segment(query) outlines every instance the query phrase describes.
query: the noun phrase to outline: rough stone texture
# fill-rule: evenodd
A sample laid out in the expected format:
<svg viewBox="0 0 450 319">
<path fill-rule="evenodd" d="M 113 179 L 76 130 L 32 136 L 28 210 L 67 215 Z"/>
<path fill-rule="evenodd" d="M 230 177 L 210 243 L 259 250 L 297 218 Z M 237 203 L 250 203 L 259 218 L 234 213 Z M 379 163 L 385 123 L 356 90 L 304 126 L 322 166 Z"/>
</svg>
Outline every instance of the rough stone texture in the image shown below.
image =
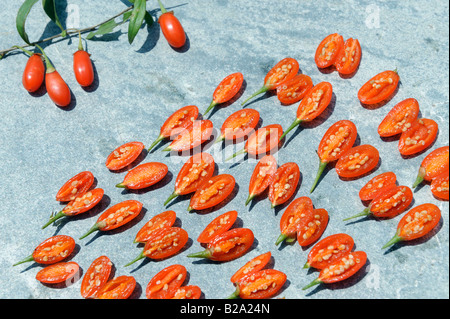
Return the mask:
<svg viewBox="0 0 450 319">
<path fill-rule="evenodd" d="M 74 102 L 67 110 L 54 106 L 44 89 L 34 96 L 26 92 L 21 85 L 21 76 L 26 60 L 25 54 L 13 53 L 0 62 L 0 73 L 3 79 L 0 89 L 0 151 L 2 211 L 0 221 L 0 298 L 80 298 L 81 279 L 65 289 L 57 289 L 40 284 L 34 277 L 42 267 L 31 263 L 11 268 L 13 263 L 29 255 L 37 244 L 56 233 L 74 236 L 78 245 L 73 258 L 85 272 L 92 261 L 102 254 L 109 256 L 116 267 L 115 275 L 134 275 L 140 288 L 132 297 L 145 299 L 145 288 L 151 277 L 166 266 L 177 263 L 185 265 L 190 275 L 189 284 L 201 286 L 205 298 L 224 298 L 234 291 L 229 279 L 236 270 L 253 257 L 270 250 L 274 260 L 273 267 L 287 273 L 288 282 L 278 296 L 289 298 L 449 298 L 448 258 L 449 248 L 448 203 L 434 199 L 427 184 L 416 191 L 414 205 L 431 202 L 442 208 L 442 221 L 433 236 L 384 251 L 379 248 L 394 235 L 400 217 L 382 221 L 366 218 L 352 222 L 342 222 L 343 218 L 361 211 L 364 207 L 358 197 L 358 190 L 377 173 L 394 170 L 401 185 L 412 185 L 421 161 L 431 150 L 448 144 L 449 94 L 448 3 L 444 1 L 268 1 L 220 0 L 179 2 L 166 0 L 165 6 L 174 10 L 184 26 L 188 37 L 188 45 L 182 50 L 172 50 L 162 35 L 158 24 L 142 28 L 132 45 L 128 44 L 125 24 L 106 36 L 86 42 L 96 68 L 96 83 L 87 91 L 77 84 L 72 72 L 72 53 L 77 49 L 77 39 L 55 41 L 45 45 L 46 52 L 73 92 Z M 173 190 L 176 175 L 187 158 L 161 152 L 161 145 L 141 161 L 160 161 L 168 164 L 171 176 L 156 187 L 140 192 L 127 192 L 114 187 L 126 173 L 112 173 L 104 165 L 105 158 L 114 148 L 128 141 L 137 140 L 149 145 L 158 136 L 160 124 L 175 110 L 185 105 L 196 104 L 202 113 L 208 106 L 215 87 L 226 75 L 239 71 L 245 75 L 246 88 L 239 100 L 225 108 L 220 108 L 210 117 L 218 130 L 227 116 L 241 108 L 240 102 L 260 87 L 267 71 L 278 61 L 287 56 L 298 59 L 302 73 L 310 75 L 315 83 L 328 80 L 333 85 L 335 96 L 331 111 L 315 125 L 290 133 L 277 156 L 279 164 L 293 161 L 299 164 L 303 179 L 296 196 L 310 196 L 316 207 L 326 208 L 330 214 L 330 222 L 323 236 L 344 232 L 354 237 L 357 249 L 367 251 L 369 262 L 361 275 L 343 283 L 300 290 L 319 273 L 302 269 L 310 248 L 303 249 L 297 244 L 276 247 L 274 243 L 279 233 L 279 221 L 286 205 L 274 211 L 265 197 L 245 207 L 249 178 L 256 162 L 224 163 L 220 144 L 204 148 L 218 161 L 218 173 L 229 173 L 236 177 L 238 191 L 226 205 L 205 213 L 187 213 L 188 195 L 167 207 L 177 212 L 179 225 L 188 231 L 191 239 L 183 252 L 167 260 L 139 262 L 128 268 L 122 267 L 140 253 L 141 248 L 132 243 L 136 232 L 152 216 L 165 210 L 163 203 Z M 341 119 L 350 119 L 357 125 L 361 144 L 372 144 L 380 150 L 381 164 L 375 173 L 353 181 L 341 181 L 333 169 L 328 171 L 313 194 L 308 194 L 319 164 L 315 150 L 328 126 Z M 397 149 L 397 140 L 383 141 L 376 132 L 379 122 L 396 103 L 411 96 L 419 100 L 422 116 L 437 120 L 440 134 L 432 148 L 412 158 L 402 159 Z M 201 231 L 215 216 L 230 210 L 238 210 L 240 226 L 252 228 L 256 238 L 254 248 L 242 258 L 224 264 L 190 259 L 185 256 L 202 249 L 195 239 Z M 97 186 L 105 189 L 105 200 L 93 212 L 41 230 L 51 212 L 60 210 L 63 206 L 54 200 L 55 193 L 66 180 L 82 170 L 92 170 L 97 180 Z M 335 32 L 359 39 L 363 52 L 360 68 L 352 78 L 342 79 L 337 72 L 323 73 L 315 66 L 313 57 L 316 47 L 325 36 Z M 143 202 L 145 211 L 131 227 L 78 240 L 106 208 L 125 199 L 136 199 Z M 397 68 L 402 81 L 398 91 L 389 103 L 376 109 L 366 109 L 358 102 L 356 94 L 363 83 L 381 71 Z M 80 28 L 93 25 L 121 11 L 129 4 L 125 1 L 90 1 L 72 0 L 57 6 L 61 19 L 68 22 L 78 10 Z M 285 128 L 294 120 L 297 105 L 281 106 L 275 95 L 267 94 L 254 100 L 247 106 L 259 110 L 264 125 L 279 123 Z M 22 1 L 5 1 L 1 14 L 0 49 L 23 43 L 15 30 L 15 15 Z M 32 9 L 26 26 L 31 40 L 54 35 L 58 30 L 45 16 L 40 4 Z M 161 14 L 155 0 L 147 5 L 155 19 Z M 223 150 L 227 156 L 244 145 L 228 146 Z M 64 12 L 65 5 L 70 6 L 71 14 Z"/>
</svg>

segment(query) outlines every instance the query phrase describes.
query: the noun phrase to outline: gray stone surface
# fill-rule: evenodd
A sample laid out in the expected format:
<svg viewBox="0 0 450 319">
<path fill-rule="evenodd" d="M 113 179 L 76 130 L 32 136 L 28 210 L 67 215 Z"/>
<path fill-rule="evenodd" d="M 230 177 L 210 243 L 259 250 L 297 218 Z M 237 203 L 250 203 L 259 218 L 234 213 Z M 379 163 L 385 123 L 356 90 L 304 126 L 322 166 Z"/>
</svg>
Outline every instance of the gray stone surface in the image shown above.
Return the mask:
<svg viewBox="0 0 450 319">
<path fill-rule="evenodd" d="M 431 150 L 448 144 L 449 94 L 449 44 L 448 1 L 256 1 L 192 0 L 187 2 L 166 0 L 165 5 L 173 9 L 185 28 L 189 45 L 182 50 L 173 50 L 163 38 L 158 24 L 141 29 L 132 45 L 128 44 L 125 24 L 107 36 L 86 43 L 96 69 L 96 82 L 91 90 L 84 90 L 76 83 L 72 70 L 72 54 L 77 48 L 77 39 L 56 41 L 45 46 L 48 55 L 73 92 L 75 102 L 67 110 L 55 106 L 43 89 L 36 97 L 27 93 L 21 85 L 21 75 L 27 59 L 24 54 L 13 54 L 0 61 L 0 141 L 1 193 L 2 205 L 0 223 L 0 298 L 80 298 L 81 279 L 63 290 L 43 285 L 34 279 L 41 266 L 31 263 L 12 268 L 12 264 L 29 255 L 38 243 L 54 234 L 66 234 L 76 238 L 77 249 L 72 258 L 85 272 L 92 261 L 102 254 L 109 256 L 116 267 L 116 275 L 133 275 L 140 289 L 132 297 L 144 299 L 147 283 L 160 270 L 176 262 L 185 265 L 190 275 L 189 284 L 201 286 L 205 298 L 223 298 L 234 292 L 229 277 L 249 259 L 267 251 L 273 252 L 274 268 L 286 272 L 288 280 L 279 297 L 307 299 L 344 298 L 449 298 L 449 250 L 448 203 L 434 199 L 427 184 L 414 193 L 414 205 L 430 202 L 442 208 L 442 222 L 432 237 L 384 251 L 380 247 L 392 237 L 400 217 L 383 221 L 368 218 L 349 223 L 341 220 L 364 209 L 357 192 L 375 174 L 390 170 L 396 173 L 400 184 L 411 186 L 421 161 Z M 310 248 L 303 249 L 297 244 L 276 247 L 274 243 L 279 233 L 279 221 L 285 207 L 273 212 L 266 197 L 245 208 L 249 178 L 256 162 L 224 163 L 220 145 L 207 146 L 206 150 L 216 158 L 219 173 L 231 173 L 236 179 L 239 192 L 224 206 L 204 214 L 187 212 L 188 196 L 167 207 L 177 212 L 179 224 L 188 231 L 191 239 L 186 249 L 172 258 L 160 262 L 148 261 L 124 268 L 142 250 L 132 242 L 136 233 L 152 216 L 165 210 L 163 203 L 173 190 L 176 175 L 187 158 L 161 152 L 162 147 L 144 157 L 143 162 L 160 161 L 168 164 L 171 175 L 163 184 L 142 192 L 126 192 L 114 187 L 126 173 L 112 173 L 103 165 L 107 156 L 116 146 L 138 139 L 148 146 L 157 137 L 160 125 L 174 110 L 193 103 L 203 111 L 208 106 L 215 87 L 226 75 L 239 71 L 244 74 L 246 88 L 239 100 L 225 108 L 218 109 L 211 118 L 217 130 L 228 115 L 241 108 L 240 102 L 261 86 L 266 72 L 278 61 L 287 56 L 297 58 L 303 73 L 310 75 L 314 82 L 329 81 L 333 85 L 335 96 L 332 112 L 317 125 L 290 133 L 284 146 L 277 154 L 279 164 L 293 161 L 299 164 L 303 179 L 296 196 L 310 196 L 316 207 L 326 208 L 330 214 L 330 222 L 323 236 L 344 232 L 354 237 L 357 249 L 367 251 L 369 263 L 359 277 L 339 284 L 302 291 L 302 287 L 314 279 L 319 273 L 302 269 Z M 341 181 L 333 169 L 329 170 L 313 194 L 308 194 L 318 166 L 316 150 L 321 137 L 330 125 L 341 119 L 350 119 L 357 125 L 360 142 L 375 145 L 381 153 L 381 164 L 375 173 L 353 181 Z M 375 130 L 386 113 L 398 102 L 411 96 L 419 100 L 422 116 L 434 119 L 439 125 L 439 136 L 431 149 L 410 159 L 402 158 L 397 149 L 397 141 L 382 141 Z M 189 259 L 185 255 L 201 250 L 196 238 L 209 221 L 228 210 L 238 210 L 241 225 L 254 231 L 256 239 L 254 248 L 242 258 L 226 263 L 218 263 Z M 53 198 L 60 187 L 68 178 L 83 170 L 92 170 L 97 180 L 97 186 L 104 188 L 106 200 L 94 212 L 41 230 L 51 212 L 64 207 Z M 335 32 L 359 39 L 363 52 L 360 68 L 352 78 L 344 79 L 337 72 L 321 73 L 315 65 L 313 57 L 316 47 L 325 36 Z M 145 213 L 126 230 L 78 239 L 106 208 L 125 199 L 137 199 L 144 203 Z M 356 95 L 361 85 L 380 71 L 396 68 L 400 72 L 401 84 L 397 93 L 388 104 L 376 109 L 361 107 Z M 129 4 L 125 1 L 74 1 L 68 1 L 69 13 L 58 7 L 62 20 L 75 22 L 79 12 L 79 28 L 93 25 L 119 12 Z M 278 123 L 285 128 L 294 120 L 297 105 L 281 106 L 276 97 L 269 94 L 256 99 L 247 106 L 259 110 L 264 125 Z M 22 1 L 2 2 L 0 30 L 0 50 L 22 42 L 15 29 L 15 15 Z M 32 41 L 58 32 L 37 4 L 31 11 L 26 27 Z M 155 19 L 160 13 L 156 1 L 149 1 L 148 5 Z M 226 156 L 244 145 L 224 148 Z"/>
</svg>

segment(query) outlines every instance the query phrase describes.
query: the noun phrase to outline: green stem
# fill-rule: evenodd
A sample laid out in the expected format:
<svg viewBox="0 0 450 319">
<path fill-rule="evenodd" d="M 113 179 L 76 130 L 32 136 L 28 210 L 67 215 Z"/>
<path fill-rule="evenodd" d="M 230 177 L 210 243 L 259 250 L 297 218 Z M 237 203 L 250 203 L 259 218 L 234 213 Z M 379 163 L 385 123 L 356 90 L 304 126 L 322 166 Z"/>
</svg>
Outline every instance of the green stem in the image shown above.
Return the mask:
<svg viewBox="0 0 450 319">
<path fill-rule="evenodd" d="M 316 177 L 316 178 L 310 191 L 310 193 L 312 193 L 317 185 L 322 174 L 326 167 L 328 163 L 329 162 L 322 162 L 321 160 L 319 167 Z"/>
<path fill-rule="evenodd" d="M 243 102 L 242 103 L 241 105 L 243 106 L 248 101 L 254 97 L 260 94 L 267 92 L 270 89 L 266 86 L 263 86 L 263 87 L 259 89 L 259 90 L 254 93 Z"/>
<path fill-rule="evenodd" d="M 282 233 L 283 234 L 280 234 L 275 243 L 276 246 L 277 244 L 277 246 L 282 242 L 288 238 L 288 236 L 287 235 Z"/>
<path fill-rule="evenodd" d="M 164 203 L 164 206 L 166 206 L 170 201 L 178 196 L 179 196 L 176 192 L 175 190 Z"/>
<path fill-rule="evenodd" d="M 309 284 L 302 288 L 302 290 L 305 290 L 313 286 L 320 284 L 322 281 L 318 279 L 313 280 L 310 284 Z"/>
<path fill-rule="evenodd" d="M 292 243 L 296 241 L 296 237 L 288 237 L 285 241 L 290 244 L 291 243 Z"/>
<path fill-rule="evenodd" d="M 31 255 L 22 260 L 14 264 L 13 263 L 13 267 L 20 264 L 28 262 L 34 261 L 33 255 Z"/>
<path fill-rule="evenodd" d="M 361 213 L 360 213 L 350 217 L 343 219 L 343 221 L 345 221 L 355 218 L 369 215 L 371 214 L 370 207 L 365 208 Z"/>
<path fill-rule="evenodd" d="M 280 138 L 279 140 L 281 141 L 288 133 L 302 122 L 302 120 L 298 119 L 296 119 L 283 134 Z"/>
<path fill-rule="evenodd" d="M 237 299 L 239 297 L 240 291 L 239 285 L 236 285 L 236 289 L 231 295 L 226 298 L 227 299 Z"/>
<path fill-rule="evenodd" d="M 80 51 L 84 51 L 84 49 L 82 43 L 81 33 L 82 32 L 78 31 L 79 38 L 78 49 Z"/>
<path fill-rule="evenodd" d="M 31 56 L 34 54 L 34 53 L 19 46 L 15 45 L 13 47 L 17 48 L 23 51 Z"/>
<path fill-rule="evenodd" d="M 117 188 L 126 188 L 126 185 L 122 183 L 119 183 L 115 185 Z"/>
<path fill-rule="evenodd" d="M 40 51 L 41 51 L 44 58 L 44 59 L 46 66 L 46 74 L 54 72 L 55 70 L 54 66 L 53 66 L 43 49 L 37 44 L 36 43 L 36 47 L 38 47 Z"/>
<path fill-rule="evenodd" d="M 51 217 L 47 223 L 43 226 L 42 225 L 42 229 L 44 229 L 51 224 L 57 220 L 67 215 L 65 214 L 61 211 L 59 212 L 55 215 Z"/>
<path fill-rule="evenodd" d="M 194 207 L 193 209 L 190 205 L 187 209 L 188 212 L 190 212 L 194 211 Z"/>
<path fill-rule="evenodd" d="M 81 29 L 70 28 L 66 30 L 65 29 L 66 33 L 64 36 L 74 34 L 79 32 L 83 33 L 91 31 L 96 29 L 102 25 L 116 18 L 133 9 L 134 8 L 133 4 L 132 6 L 128 7 L 112 17 L 108 18 L 108 19 L 93 26 L 88 27 Z M 20 48 L 34 46 L 38 43 L 42 43 L 50 41 L 54 39 L 62 37 L 62 33 L 59 33 L 32 43 L 23 46 Z M 12 46 L 11 48 L 3 50 L 0 50 L 0 60 L 6 54 L 17 49 L 17 46 Z"/>
<path fill-rule="evenodd" d="M 399 234 L 398 230 L 397 232 L 392 239 L 385 244 L 382 248 L 383 249 L 384 249 L 395 244 L 396 243 L 402 240 L 402 239 L 399 235 Z"/>
<path fill-rule="evenodd" d="M 225 162 L 230 160 L 241 154 L 243 154 L 247 152 L 245 148 L 235 153 L 230 157 L 226 159 L 225 158 Z"/>
<path fill-rule="evenodd" d="M 150 152 L 159 142 L 165 138 L 164 136 L 160 135 L 151 145 L 148 149 L 148 152 Z"/>
<path fill-rule="evenodd" d="M 308 262 L 306 262 L 303 267 L 303 269 L 307 269 L 311 267 L 310 266 Z"/>
<path fill-rule="evenodd" d="M 211 251 L 207 249 L 206 249 L 203 251 L 195 253 L 190 253 L 192 254 L 187 255 L 187 257 L 192 258 L 208 258 L 208 260 L 211 256 Z"/>
<path fill-rule="evenodd" d="M 161 151 L 165 152 L 169 152 L 173 150 L 169 147 L 171 146 L 167 147 Z"/>
<path fill-rule="evenodd" d="M 419 172 L 415 181 L 412 187 L 412 188 L 416 188 L 420 183 L 422 183 L 426 174 L 426 171 L 424 167 L 420 167 Z"/>
<path fill-rule="evenodd" d="M 417 178 L 412 187 L 413 189 L 417 187 L 420 183 L 422 183 L 424 179 L 422 178 L 424 177 L 417 176 Z"/>
<path fill-rule="evenodd" d="M 139 255 L 133 260 L 124 266 L 125 267 L 127 267 L 144 258 L 145 258 L 145 256 L 143 252 L 142 251 L 140 255 Z"/>
<path fill-rule="evenodd" d="M 247 206 L 250 202 L 255 196 L 256 195 L 250 194 L 247 199 L 245 203 L 245 206 Z"/>
<path fill-rule="evenodd" d="M 160 0 L 158 0 L 159 5 L 162 13 L 165 14 L 163 13 L 167 13 L 167 11 L 163 5 Z"/>
<path fill-rule="evenodd" d="M 97 223 L 95 223 L 84 235 L 79 238 L 80 240 L 86 237 L 95 231 L 99 230 L 99 227 Z"/>
<path fill-rule="evenodd" d="M 218 137 L 214 143 L 215 144 L 222 142 L 225 138 L 224 136 L 219 136 L 221 137 Z"/>
<path fill-rule="evenodd" d="M 210 110 L 215 107 L 218 103 L 217 103 L 213 100 L 206 110 L 204 114 L 202 115 L 205 116 L 206 116 L 207 112 L 208 114 Z"/>
</svg>

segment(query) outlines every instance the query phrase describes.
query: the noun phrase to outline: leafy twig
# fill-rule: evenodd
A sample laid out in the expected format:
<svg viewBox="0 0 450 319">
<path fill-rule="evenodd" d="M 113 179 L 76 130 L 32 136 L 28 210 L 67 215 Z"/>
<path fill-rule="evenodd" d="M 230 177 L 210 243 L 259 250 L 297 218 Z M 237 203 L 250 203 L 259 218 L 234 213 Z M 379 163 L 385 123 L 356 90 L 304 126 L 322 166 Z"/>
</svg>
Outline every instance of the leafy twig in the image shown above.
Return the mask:
<svg viewBox="0 0 450 319">
<path fill-rule="evenodd" d="M 15 45 L 8 49 L 0 50 L 0 59 L 4 57 L 8 53 L 22 48 L 32 47 L 38 44 L 46 42 L 62 37 L 66 36 L 70 36 L 74 34 L 84 33 L 93 31 L 105 24 L 112 21 L 118 17 L 134 9 L 134 5 L 128 7 L 112 17 L 102 22 L 92 26 L 80 29 L 70 28 L 65 30 L 61 33 L 21 46 Z M 145 21 L 146 21 L 148 25 L 150 20 L 148 16 L 148 12 L 146 12 L 146 17 Z M 128 19 L 124 19 L 121 23 L 117 23 L 116 26 L 126 21 Z M 129 18 L 129 15 L 126 16 Z M 145 0 L 145 2 L 149 0 Z"/>
</svg>

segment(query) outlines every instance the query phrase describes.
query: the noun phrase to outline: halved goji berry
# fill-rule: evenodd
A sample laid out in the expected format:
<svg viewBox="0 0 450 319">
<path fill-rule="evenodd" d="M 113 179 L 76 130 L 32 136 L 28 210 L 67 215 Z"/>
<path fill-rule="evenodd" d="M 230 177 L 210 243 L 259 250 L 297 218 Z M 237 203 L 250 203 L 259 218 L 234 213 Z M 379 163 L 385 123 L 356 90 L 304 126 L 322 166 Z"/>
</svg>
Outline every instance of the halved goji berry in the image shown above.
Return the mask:
<svg viewBox="0 0 450 319">
<path fill-rule="evenodd" d="M 328 82 L 320 82 L 312 88 L 307 92 L 304 98 L 298 106 L 296 119 L 284 133 L 280 138 L 280 140 L 284 138 L 290 131 L 303 122 L 309 122 L 318 117 L 327 108 L 331 101 L 333 92 L 332 85 Z"/>
<path fill-rule="evenodd" d="M 445 200 L 449 201 L 449 172 L 447 169 L 447 171 L 442 173 L 442 174 L 435 177 L 433 179 L 430 186 L 431 191 L 433 195 L 439 199 Z"/>
<path fill-rule="evenodd" d="M 317 185 L 328 163 L 338 159 L 352 147 L 357 137 L 357 129 L 354 123 L 348 120 L 340 120 L 333 124 L 325 133 L 319 144 L 317 153 L 319 157 L 320 163 L 318 171 L 314 182 L 309 193 L 312 193 Z"/>
<path fill-rule="evenodd" d="M 146 188 L 151 186 L 157 183 L 163 179 L 167 175 L 168 171 L 168 166 L 165 164 L 157 162 L 151 162 L 147 163 L 141 164 L 132 169 L 127 173 L 122 182 L 116 185 L 116 187 L 130 189 L 134 190 Z"/>
<path fill-rule="evenodd" d="M 56 200 L 62 202 L 74 200 L 76 197 L 81 195 L 87 192 L 94 183 L 94 175 L 89 171 L 83 171 L 74 176 L 67 181 L 58 191 L 56 196 Z"/>
<path fill-rule="evenodd" d="M 141 153 L 144 148 L 144 144 L 140 142 L 131 142 L 124 144 L 116 149 L 107 157 L 105 165 L 109 169 L 114 171 L 124 168 L 134 162 L 138 157 Z"/>
<path fill-rule="evenodd" d="M 210 138 L 213 132 L 213 123 L 209 120 L 201 120 L 197 121 L 194 121 L 192 125 L 181 132 L 172 142 L 168 147 L 162 151 L 175 151 L 179 152 L 189 150 L 199 146 Z"/>
<path fill-rule="evenodd" d="M 230 211 L 220 215 L 211 221 L 205 228 L 198 237 L 197 240 L 199 243 L 206 244 L 213 240 L 213 238 L 225 232 L 231 228 L 236 220 L 238 215 L 237 211 Z"/>
<path fill-rule="evenodd" d="M 395 173 L 391 172 L 385 172 L 374 177 L 370 180 L 361 188 L 359 192 L 359 196 L 362 201 L 369 201 L 374 199 L 378 194 L 382 192 L 386 189 L 396 184 L 397 177 L 396 177 Z"/>
<path fill-rule="evenodd" d="M 404 212 L 408 208 L 411 203 L 413 199 L 413 194 L 410 188 L 406 186 L 400 186 L 392 185 L 386 188 L 376 196 L 367 208 L 362 212 L 358 214 L 343 220 L 346 221 L 358 217 L 372 215 L 378 218 L 392 218 Z"/>
<path fill-rule="evenodd" d="M 61 262 L 47 266 L 39 271 L 36 275 L 36 279 L 42 283 L 51 284 L 55 284 L 64 282 L 68 283 L 69 280 L 76 276 L 79 271 L 79 265 L 75 262 Z"/>
<path fill-rule="evenodd" d="M 186 129 L 188 129 L 197 118 L 199 113 L 198 107 L 194 105 L 188 105 L 174 112 L 163 124 L 160 129 L 160 134 L 158 138 L 154 141 L 148 149 L 149 152 L 162 140 L 170 137 L 175 138 L 179 134 Z"/>
<path fill-rule="evenodd" d="M 189 254 L 187 257 L 196 258 L 206 258 L 215 261 L 229 261 L 240 257 L 246 253 L 251 247 L 254 241 L 254 234 L 249 228 L 233 228 L 213 238 L 213 240 L 208 243 L 207 248 L 203 251 L 196 253 Z"/>
<path fill-rule="evenodd" d="M 242 109 L 230 115 L 224 122 L 221 128 L 221 136 L 218 137 L 215 143 L 225 140 L 235 141 L 247 137 L 253 131 L 259 122 L 260 116 L 259 112 L 253 109 Z"/>
<path fill-rule="evenodd" d="M 69 236 L 65 235 L 57 235 L 49 238 L 45 240 L 36 247 L 31 255 L 24 259 L 18 262 L 13 265 L 14 266 L 27 262 L 33 261 L 42 264 L 51 264 L 59 262 L 68 257 L 73 251 L 75 247 L 75 242 L 73 238 Z"/>
<path fill-rule="evenodd" d="M 241 105 L 243 105 L 252 98 L 258 95 L 277 88 L 278 87 L 291 79 L 298 73 L 299 69 L 299 64 L 297 60 L 288 57 L 283 59 L 276 64 L 266 75 L 264 81 L 264 85 L 257 91 L 244 101 Z"/>
<path fill-rule="evenodd" d="M 174 295 L 171 299 L 199 299 L 201 296 L 201 290 L 198 286 L 194 285 L 186 285 L 188 286 L 183 286 L 177 289 L 177 290 Z"/>
<path fill-rule="evenodd" d="M 104 194 L 104 190 L 100 188 L 96 188 L 83 194 L 77 197 L 66 205 L 63 210 L 59 212 L 54 215 L 53 214 L 49 220 L 42 228 L 42 230 L 57 220 L 63 217 L 68 216 L 74 216 L 88 211 L 100 202 Z"/>
<path fill-rule="evenodd" d="M 419 104 L 417 100 L 413 98 L 409 98 L 400 102 L 393 107 L 378 126 L 378 134 L 382 137 L 388 137 L 396 135 L 401 133 L 407 130 L 418 117 L 420 111 Z"/>
<path fill-rule="evenodd" d="M 146 257 L 152 259 L 158 260 L 167 258 L 172 256 L 179 252 L 185 245 L 189 239 L 188 234 L 184 229 L 177 227 L 166 227 L 161 229 L 154 232 L 148 239 L 141 254 L 132 261 L 125 265 L 126 267 Z"/>
<path fill-rule="evenodd" d="M 179 172 L 176 179 L 175 184 L 175 190 L 164 203 L 165 206 L 173 199 L 181 195 L 185 195 L 194 192 L 209 179 L 211 178 L 214 172 L 215 168 L 215 163 L 214 159 L 210 154 L 206 153 L 197 153 L 188 160 L 183 166 Z"/>
<path fill-rule="evenodd" d="M 334 64 L 336 67 L 337 71 L 341 74 L 347 75 L 352 74 L 358 69 L 360 62 L 362 53 L 360 44 L 358 39 L 348 38 L 344 43 L 343 47 L 337 56 Z"/>
<path fill-rule="evenodd" d="M 203 115 L 204 116 L 213 108 L 217 105 L 223 103 L 230 101 L 240 90 L 244 79 L 242 73 L 238 72 L 229 75 L 222 80 L 219 84 L 215 90 L 213 94 L 213 99 L 212 101 Z"/>
<path fill-rule="evenodd" d="M 377 104 L 381 102 L 385 101 L 391 97 L 394 93 L 398 85 L 400 78 L 396 70 L 394 71 L 389 70 L 380 73 L 375 76 L 368 81 L 359 89 L 358 94 L 358 98 L 362 104 L 370 105 Z"/>
<path fill-rule="evenodd" d="M 146 290 L 146 295 L 147 299 L 168 299 L 172 298 L 175 294 L 178 288 L 181 287 L 185 280 L 187 275 L 187 271 L 184 265 L 175 264 L 165 268 L 157 273 L 150 281 L 147 285 Z"/>
<path fill-rule="evenodd" d="M 316 50 L 314 59 L 317 67 L 321 68 L 325 68 L 330 66 L 334 64 L 339 54 L 344 46 L 344 41 L 342 36 L 337 33 L 333 33 L 335 34 L 331 34 L 324 38 L 318 46 Z"/>
<path fill-rule="evenodd" d="M 329 218 L 328 211 L 322 208 L 314 209 L 310 215 L 303 218 L 298 226 L 297 231 L 297 241 L 301 247 L 305 247 L 310 245 L 319 239 L 325 230 L 327 226 Z"/>
<path fill-rule="evenodd" d="M 109 281 L 102 287 L 98 293 L 96 298 L 101 299 L 126 299 L 130 297 L 134 290 L 136 286 L 136 281 L 134 277 L 130 276 L 119 276 Z"/>
<path fill-rule="evenodd" d="M 106 256 L 101 256 L 94 260 L 86 272 L 83 278 L 81 286 L 81 294 L 83 298 L 95 298 L 102 287 L 106 284 L 109 279 L 111 273 L 112 267 L 112 263 L 110 259 Z"/>
<path fill-rule="evenodd" d="M 283 133 L 282 126 L 277 124 L 273 124 L 258 129 L 251 135 L 249 137 L 243 149 L 235 153 L 224 161 L 228 161 L 233 158 L 241 154 L 247 153 L 253 156 L 258 156 L 263 154 L 267 154 L 273 150 L 278 147 L 280 138 Z"/>
<path fill-rule="evenodd" d="M 381 248 L 383 249 L 401 241 L 410 241 L 424 236 L 432 231 L 438 224 L 441 218 L 441 211 L 435 204 L 427 203 L 415 207 L 405 214 L 398 224 L 396 233 L 392 239 Z"/>
<path fill-rule="evenodd" d="M 303 268 L 311 268 L 322 269 L 326 267 L 337 260 L 341 259 L 342 257 L 353 249 L 354 245 L 354 241 L 352 237 L 347 234 L 343 233 L 338 233 L 326 237 L 321 240 L 313 246 L 308 255 L 307 261 Z"/>
<path fill-rule="evenodd" d="M 445 146 L 436 149 L 430 153 L 425 157 L 421 163 L 417 177 L 413 187 L 414 188 L 416 187 L 425 180 L 429 182 L 439 175 L 449 170 L 449 146 Z"/>
<path fill-rule="evenodd" d="M 285 283 L 287 279 L 286 274 L 278 270 L 272 269 L 264 269 L 250 274 L 240 279 L 236 284 L 236 291 L 226 299 L 234 299 L 238 297 L 244 299 L 264 299 L 269 298 L 275 295 L 282 288 Z"/>
<path fill-rule="evenodd" d="M 281 233 L 274 244 L 278 245 L 284 241 L 290 243 L 296 240 L 297 233 L 298 229 L 304 219 L 311 219 L 308 217 L 312 216 L 314 207 L 313 206 L 312 200 L 308 197 L 303 196 L 296 199 L 289 205 L 283 214 L 280 221 L 280 229 Z"/>
<path fill-rule="evenodd" d="M 271 209 L 286 202 L 293 196 L 296 191 L 300 178 L 300 170 L 297 164 L 293 162 L 289 162 L 284 164 L 278 168 L 274 175 L 271 179 L 271 183 L 269 187 L 269 199 L 271 203 Z"/>
<path fill-rule="evenodd" d="M 304 98 L 307 93 L 313 86 L 313 82 L 311 78 L 307 75 L 303 74 L 296 74 L 293 78 L 286 82 L 282 85 L 278 86 L 277 91 L 277 96 L 279 100 L 282 104 L 289 105 L 298 102 Z"/>
<path fill-rule="evenodd" d="M 141 211 L 143 204 L 136 200 L 126 200 L 113 206 L 108 209 L 99 217 L 94 225 L 82 236 L 78 239 L 83 239 L 95 231 L 107 231 L 115 229 L 129 222 L 138 216 Z"/>
<path fill-rule="evenodd" d="M 405 156 L 412 155 L 420 152 L 424 150 L 430 146 L 436 139 L 438 131 L 438 124 L 434 120 L 430 119 L 421 118 L 412 123 L 411 127 L 402 133 L 399 140 L 398 148 L 401 154 Z"/>
<path fill-rule="evenodd" d="M 273 176 L 277 170 L 277 162 L 275 158 L 271 155 L 266 155 L 260 159 L 253 172 L 250 180 L 249 187 L 249 195 L 245 203 L 246 207 L 254 197 L 259 195 L 267 189 L 271 183 Z"/>
<path fill-rule="evenodd" d="M 231 194 L 235 187 L 235 180 L 233 176 L 228 174 L 221 174 L 212 177 L 209 179 L 199 187 L 191 198 L 189 206 L 187 211 L 197 210 L 201 210 L 205 209 L 210 208 L 222 202 Z"/>
<path fill-rule="evenodd" d="M 338 161 L 335 168 L 337 173 L 340 177 L 348 178 L 352 178 L 359 177 L 371 171 L 378 165 L 380 156 L 378 150 L 371 145 L 366 144 L 354 147 L 345 153 Z"/>
<path fill-rule="evenodd" d="M 306 286 L 301 289 L 304 290 L 321 283 L 335 283 L 347 279 L 355 274 L 366 264 L 367 258 L 367 254 L 362 251 L 355 251 L 353 252 L 348 252 L 348 253 L 325 268 L 320 271 L 319 277 Z"/>
<path fill-rule="evenodd" d="M 262 269 L 267 265 L 271 258 L 271 253 L 270 251 L 255 257 L 248 262 L 237 271 L 230 279 L 231 282 L 235 284 L 236 283 L 240 281 L 246 275 L 254 273 Z"/>
<path fill-rule="evenodd" d="M 137 233 L 134 242 L 137 243 L 145 243 L 150 238 L 153 233 L 162 228 L 169 227 L 173 226 L 176 220 L 176 213 L 173 211 L 166 211 L 152 217 Z"/>
</svg>

